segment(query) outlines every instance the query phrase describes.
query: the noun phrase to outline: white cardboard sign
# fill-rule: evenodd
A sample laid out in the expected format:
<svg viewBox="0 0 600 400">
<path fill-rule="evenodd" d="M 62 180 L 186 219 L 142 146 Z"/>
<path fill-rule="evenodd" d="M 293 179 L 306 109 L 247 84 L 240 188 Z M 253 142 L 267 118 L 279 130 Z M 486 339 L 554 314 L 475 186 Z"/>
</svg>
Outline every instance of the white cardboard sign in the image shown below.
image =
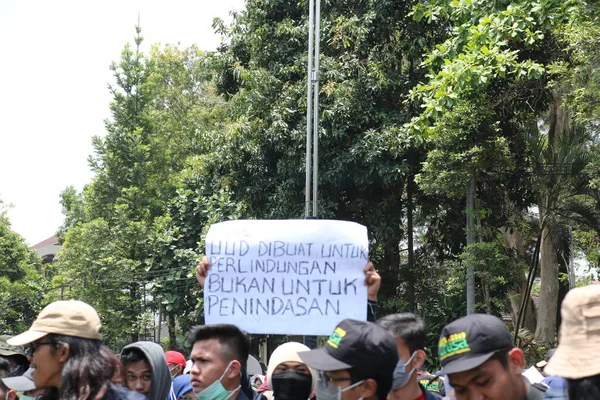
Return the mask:
<svg viewBox="0 0 600 400">
<path fill-rule="evenodd" d="M 204 307 L 206 323 L 231 323 L 250 333 L 313 335 L 329 335 L 340 321 L 346 318 L 366 320 L 367 308 L 367 294 L 363 270 L 368 261 L 368 239 L 366 227 L 354 222 L 326 220 L 238 220 L 219 223 L 211 226 L 207 235 L 205 249 L 211 265 L 204 287 Z"/>
</svg>

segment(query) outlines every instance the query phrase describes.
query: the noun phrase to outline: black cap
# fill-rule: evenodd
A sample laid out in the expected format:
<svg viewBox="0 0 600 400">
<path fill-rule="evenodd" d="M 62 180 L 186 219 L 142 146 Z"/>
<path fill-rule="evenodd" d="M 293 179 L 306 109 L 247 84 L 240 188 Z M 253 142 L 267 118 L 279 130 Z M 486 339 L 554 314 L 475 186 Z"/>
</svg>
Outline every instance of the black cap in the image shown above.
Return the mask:
<svg viewBox="0 0 600 400">
<path fill-rule="evenodd" d="M 478 367 L 489 359 L 496 353 L 510 350 L 514 347 L 511 335 L 507 327 L 501 320 L 494 316 L 483 314 L 472 314 L 454 321 L 444 327 L 441 334 L 438 349 L 443 374 L 451 374 L 466 371 Z"/>
<path fill-rule="evenodd" d="M 323 348 L 299 353 L 300 357 L 305 364 L 312 368 L 322 371 L 332 371 L 348 369 L 352 369 L 352 376 L 359 379 L 383 376 L 391 378 L 398 360 L 397 346 L 393 337 L 385 330 L 374 323 L 345 319 L 339 323 Z"/>
</svg>

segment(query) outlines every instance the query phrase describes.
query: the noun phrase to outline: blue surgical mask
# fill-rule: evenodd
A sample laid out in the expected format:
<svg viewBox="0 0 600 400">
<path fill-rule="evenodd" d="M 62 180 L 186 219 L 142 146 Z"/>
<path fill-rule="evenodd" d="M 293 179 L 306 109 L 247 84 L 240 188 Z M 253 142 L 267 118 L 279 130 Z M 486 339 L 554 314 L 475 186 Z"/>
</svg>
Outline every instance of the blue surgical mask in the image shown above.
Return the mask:
<svg viewBox="0 0 600 400">
<path fill-rule="evenodd" d="M 204 389 L 200 392 L 196 393 L 196 397 L 200 400 L 226 400 L 230 398 L 234 393 L 240 389 L 240 385 L 234 391 L 229 391 L 222 385 L 221 381 L 229 369 L 233 362 L 230 362 L 220 378 Z"/>
<path fill-rule="evenodd" d="M 341 400 L 342 394 L 344 392 L 362 384 L 364 380 L 355 383 L 343 389 L 326 381 L 326 379 L 323 379 L 322 373 L 319 373 L 317 379 L 316 392 L 316 396 L 318 400 Z M 357 400 L 363 400 L 362 397 Z"/>
<path fill-rule="evenodd" d="M 398 389 L 403 387 L 407 385 L 416 370 L 413 367 L 409 373 L 406 372 L 406 368 L 408 364 L 410 364 L 412 360 L 416 354 L 416 352 L 405 362 L 399 360 L 397 364 L 393 373 L 393 377 L 392 390 Z"/>
</svg>

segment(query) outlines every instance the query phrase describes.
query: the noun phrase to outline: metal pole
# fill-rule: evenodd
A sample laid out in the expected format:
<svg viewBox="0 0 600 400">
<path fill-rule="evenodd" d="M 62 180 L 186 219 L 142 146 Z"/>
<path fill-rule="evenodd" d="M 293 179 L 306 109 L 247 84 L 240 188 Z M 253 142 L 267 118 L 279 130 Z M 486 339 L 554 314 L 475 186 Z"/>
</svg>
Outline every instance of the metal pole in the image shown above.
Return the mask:
<svg viewBox="0 0 600 400">
<path fill-rule="evenodd" d="M 318 206 L 317 202 L 318 192 L 318 143 L 319 113 L 319 70 L 320 48 L 320 0 L 316 0 L 315 22 L 314 45 L 314 65 L 313 80 L 314 86 L 313 90 L 314 98 L 313 107 L 314 105 L 313 116 L 313 138 L 314 142 L 313 163 L 313 217 L 317 217 L 318 213 Z"/>
<path fill-rule="evenodd" d="M 309 7 L 309 34 L 308 53 L 307 86 L 307 126 L 306 149 L 306 170 L 305 193 L 305 217 L 310 217 L 310 206 L 311 184 L 311 157 L 312 153 L 311 148 L 312 120 L 311 116 L 312 108 L 312 80 L 313 58 L 314 15 L 314 0 L 310 0 Z"/>
<path fill-rule="evenodd" d="M 313 116 L 314 118 L 315 154 L 312 162 L 316 161 L 318 149 L 318 136 L 317 132 L 318 126 L 318 81 L 316 77 L 318 76 L 319 36 L 320 7 L 319 0 L 317 0 L 317 32 L 315 40 L 315 0 L 310 0 L 309 5 L 309 33 L 307 83 L 307 127 L 306 150 L 306 172 L 305 205 L 305 218 L 311 218 L 310 202 L 311 188 L 311 139 Z M 314 187 L 313 200 L 313 217 L 316 216 L 317 176 L 318 170 L 318 166 L 315 162 L 313 183 Z M 303 336 L 303 342 L 310 348 L 317 348 L 317 341 L 315 336 Z M 314 93 L 315 105 L 314 116 L 310 114 L 313 110 L 313 83 L 317 81 L 317 88 Z M 317 61 L 317 66 L 314 70 L 313 61 L 313 56 L 315 56 Z M 316 47 L 316 51 L 314 51 L 314 43 Z"/>
</svg>

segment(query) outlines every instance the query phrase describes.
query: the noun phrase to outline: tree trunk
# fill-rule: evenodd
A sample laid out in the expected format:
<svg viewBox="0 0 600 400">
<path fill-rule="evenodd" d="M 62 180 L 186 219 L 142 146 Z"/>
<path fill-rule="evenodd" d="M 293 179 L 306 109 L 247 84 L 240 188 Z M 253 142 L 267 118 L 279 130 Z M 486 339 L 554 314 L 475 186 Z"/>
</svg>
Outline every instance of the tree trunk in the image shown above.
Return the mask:
<svg viewBox="0 0 600 400">
<path fill-rule="evenodd" d="M 539 320 L 536 332 L 536 336 L 540 342 L 547 344 L 555 343 L 557 315 L 557 303 L 559 292 L 559 288 L 558 275 L 559 269 L 557 253 L 555 244 L 547 224 L 544 223 L 541 237 L 540 258 L 540 272 L 541 280 L 540 297 Z M 540 209 L 540 215 L 543 219 L 545 212 Z"/>
<path fill-rule="evenodd" d="M 138 295 L 137 284 L 132 283 L 130 287 L 130 295 L 132 312 L 131 315 L 134 316 L 139 316 L 140 314 L 138 311 Z M 139 326 L 135 326 L 135 328 L 131 335 L 131 343 L 139 341 Z"/>
<path fill-rule="evenodd" d="M 399 283 L 405 279 L 400 279 L 400 255 L 399 246 L 397 242 L 395 246 L 391 245 L 391 244 L 384 249 L 384 262 L 386 267 L 386 271 L 383 271 L 382 281 L 386 282 L 385 287 L 382 284 L 382 288 L 386 290 L 386 292 L 393 296 L 398 295 L 397 290 Z M 390 286 L 387 288 L 387 282 L 390 282 Z"/>
<path fill-rule="evenodd" d="M 475 180 L 474 173 L 469 181 L 467 189 L 466 202 L 466 245 L 468 246 L 474 242 L 474 212 Z M 473 314 L 475 311 L 475 272 L 472 265 L 467 267 L 466 286 L 466 294 L 467 314 Z"/>
<path fill-rule="evenodd" d="M 408 177 L 407 188 L 407 217 L 408 251 L 408 265 L 406 277 L 407 281 L 407 294 L 408 308 L 410 312 L 416 312 L 415 292 L 414 288 L 415 284 L 414 274 L 415 274 L 414 256 L 413 225 L 413 179 L 412 174 Z"/>
<path fill-rule="evenodd" d="M 527 279 L 526 275 L 522 269 L 518 268 L 514 273 L 514 278 L 516 282 L 515 286 L 507 292 L 507 296 L 508 308 L 511 313 L 511 317 L 514 325 L 516 326 L 523 297 L 527 290 Z M 503 233 L 504 247 L 513 251 L 519 258 L 525 258 L 525 250 L 522 232 L 516 229 L 505 228 Z M 533 300 L 530 296 L 526 303 L 524 313 L 524 317 L 521 323 L 521 327 L 533 333 L 536 331 L 537 319 L 537 311 Z M 514 226 L 521 220 L 514 210 L 509 217 L 510 226 Z M 507 208 L 512 208 L 512 205 L 507 205 Z"/>
<path fill-rule="evenodd" d="M 536 335 L 542 343 L 550 344 L 554 343 L 557 329 L 559 306 L 559 257 L 555 241 L 550 233 L 548 217 L 553 214 L 560 183 L 548 178 L 544 192 L 541 196 L 539 207 L 539 212 L 542 230 L 540 253 L 540 267 L 541 285 L 539 319 Z M 560 151 L 557 147 L 560 143 L 558 137 L 569 129 L 571 121 L 570 113 L 563 103 L 563 94 L 559 87 L 554 93 L 554 101 L 550 109 L 550 116 L 548 134 L 548 145 L 546 151 L 545 160 L 550 163 L 555 161 L 555 155 Z"/>
<path fill-rule="evenodd" d="M 171 349 L 176 349 L 178 348 L 177 344 L 176 325 L 176 321 L 175 316 L 172 311 L 168 313 L 168 330 L 170 346 Z"/>
</svg>

